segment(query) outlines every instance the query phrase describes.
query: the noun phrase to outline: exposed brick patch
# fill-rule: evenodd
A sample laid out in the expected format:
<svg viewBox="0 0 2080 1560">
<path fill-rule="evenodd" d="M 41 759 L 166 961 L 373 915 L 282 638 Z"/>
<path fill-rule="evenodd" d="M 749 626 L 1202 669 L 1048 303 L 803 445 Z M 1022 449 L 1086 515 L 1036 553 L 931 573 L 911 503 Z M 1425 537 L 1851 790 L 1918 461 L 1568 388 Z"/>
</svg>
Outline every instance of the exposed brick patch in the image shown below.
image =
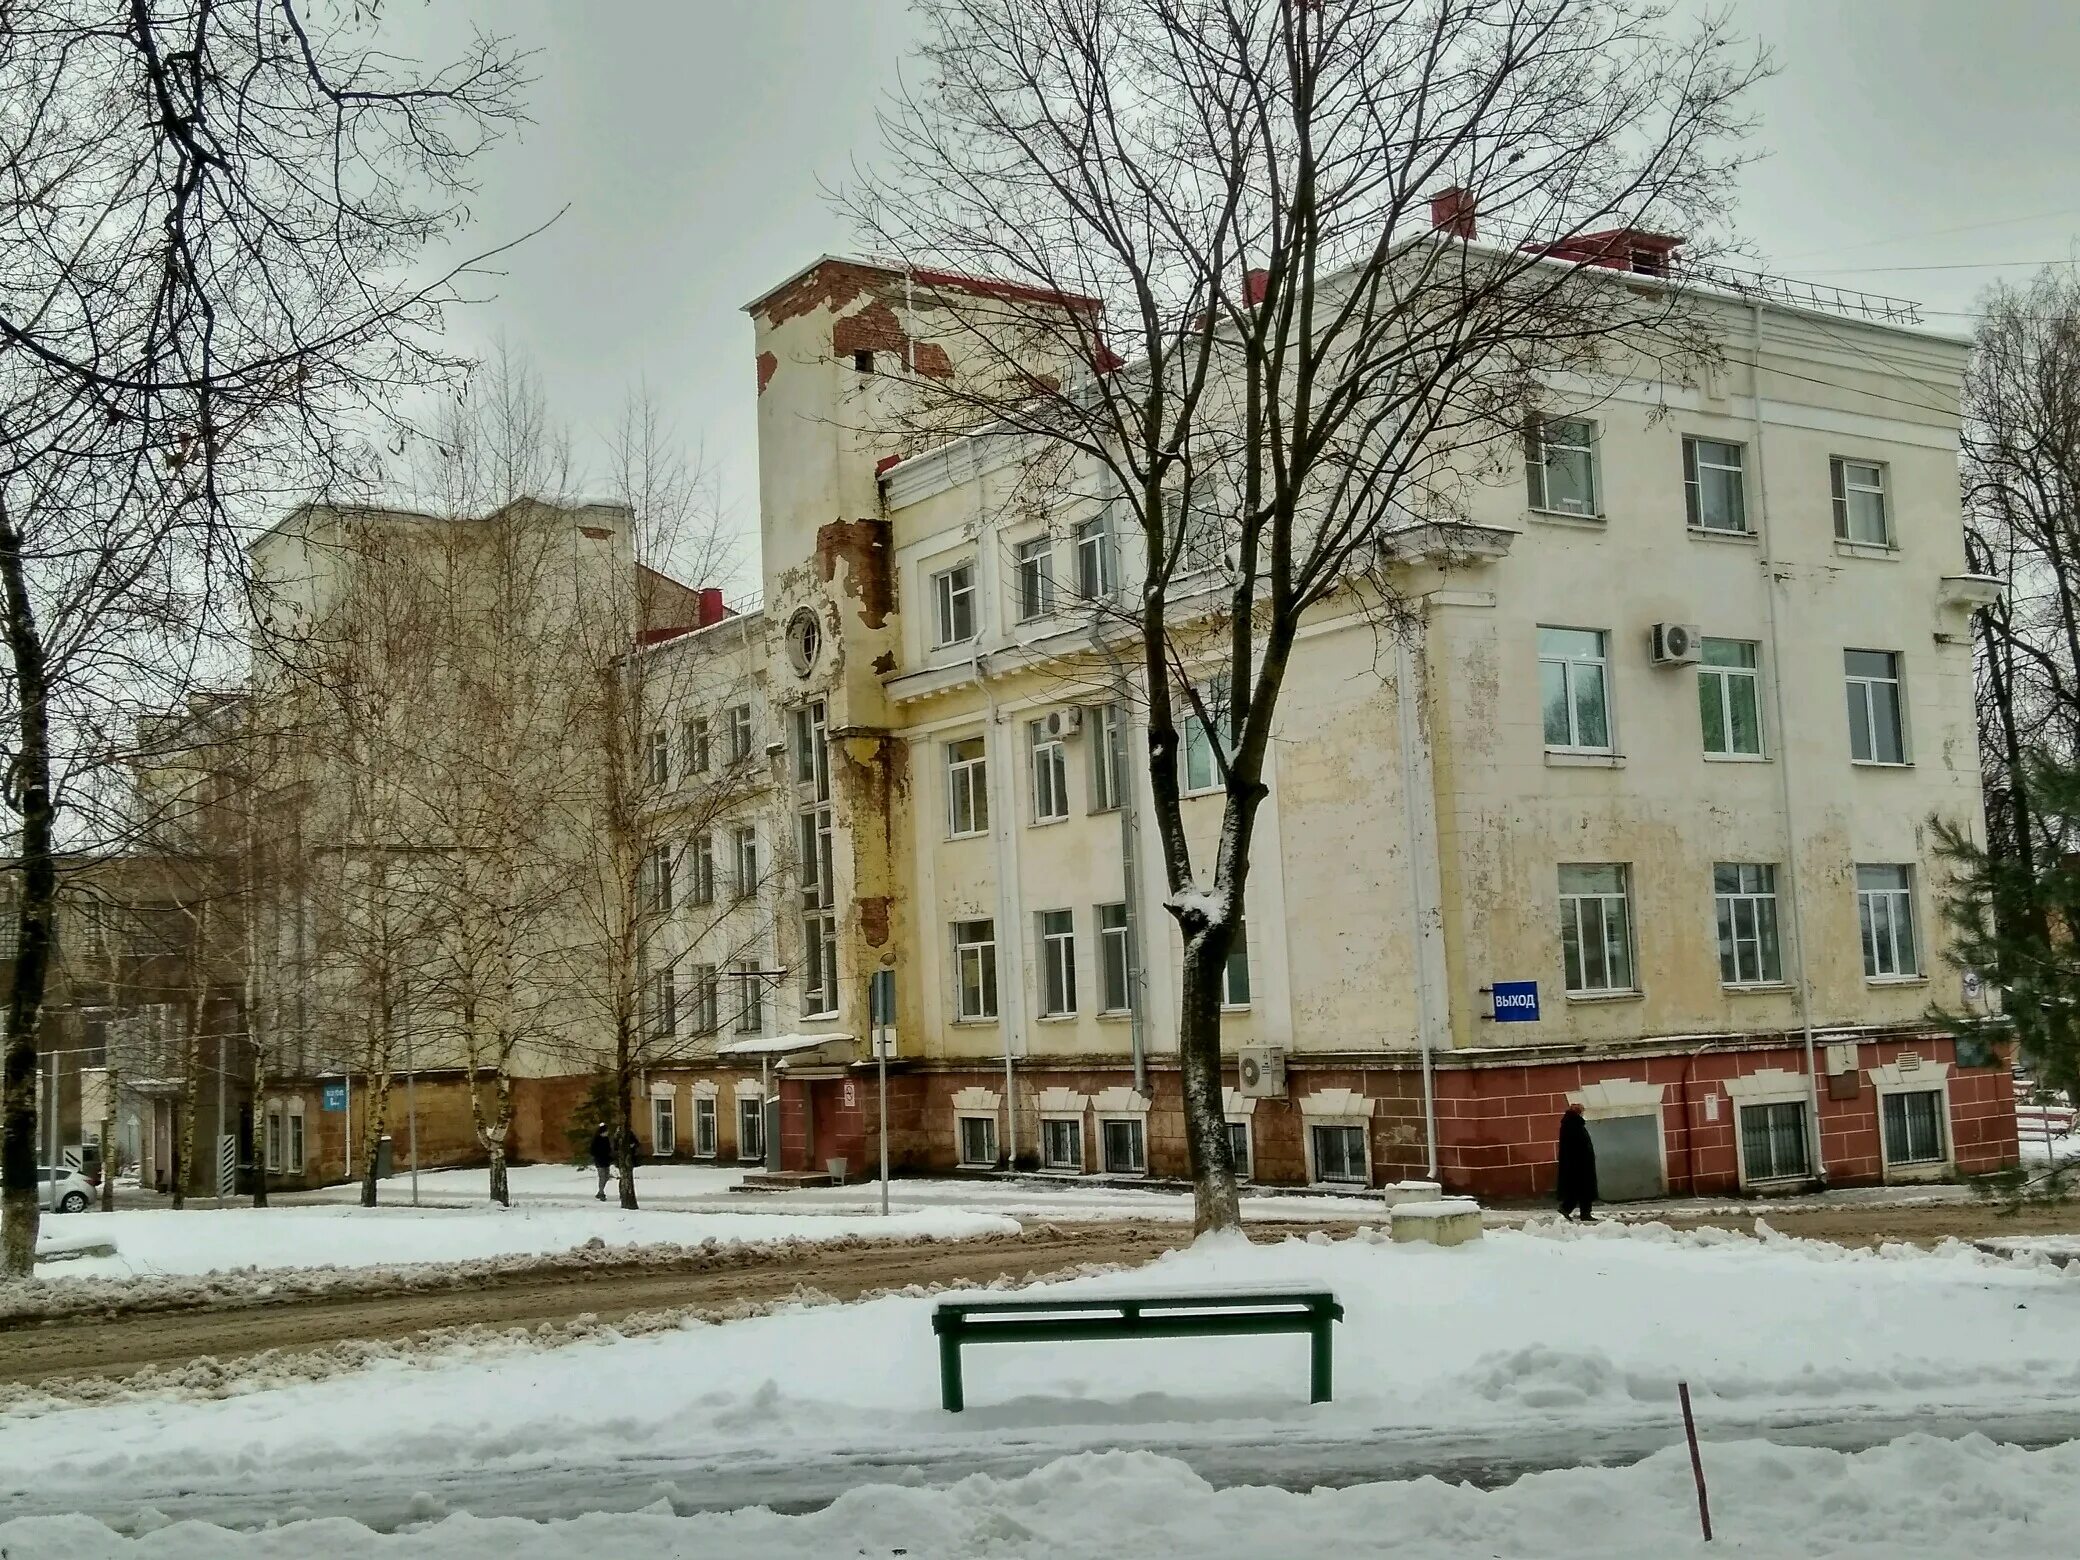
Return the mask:
<svg viewBox="0 0 2080 1560">
<path fill-rule="evenodd" d="M 884 676 L 896 670 L 897 658 L 894 650 L 884 650 L 875 657 L 872 663 L 872 668 L 876 674 Z"/>
<path fill-rule="evenodd" d="M 762 351 L 757 356 L 757 392 L 762 395 L 768 386 L 777 368 L 777 357 L 770 351 Z"/>
<path fill-rule="evenodd" d="M 888 522 L 871 518 L 852 520 L 837 519 L 818 528 L 815 557 L 821 580 L 828 585 L 834 581 L 841 560 L 847 574 L 842 588 L 859 606 L 860 620 L 866 628 L 880 630 L 895 607 L 894 575 L 890 560 Z"/>
<path fill-rule="evenodd" d="M 865 896 L 857 900 L 862 934 L 867 945 L 877 948 L 886 946 L 889 938 L 891 921 L 891 898 L 886 895 Z"/>
</svg>

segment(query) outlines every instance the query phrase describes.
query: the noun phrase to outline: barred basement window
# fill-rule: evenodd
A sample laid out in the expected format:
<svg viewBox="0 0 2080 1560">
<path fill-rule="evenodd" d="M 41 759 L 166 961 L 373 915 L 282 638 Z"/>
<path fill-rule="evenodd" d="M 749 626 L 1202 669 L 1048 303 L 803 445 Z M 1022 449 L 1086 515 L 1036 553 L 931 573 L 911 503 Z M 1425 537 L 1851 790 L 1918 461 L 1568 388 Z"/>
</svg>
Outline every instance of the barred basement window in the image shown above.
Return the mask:
<svg viewBox="0 0 2080 1560">
<path fill-rule="evenodd" d="M 994 1117 L 978 1116 L 960 1116 L 958 1122 L 960 1164 L 971 1167 L 994 1167 L 998 1161 L 997 1140 L 997 1123 Z"/>
<path fill-rule="evenodd" d="M 1809 1173 L 1806 1143 L 1806 1105 L 1802 1102 L 1781 1102 L 1742 1106 L 1740 1123 L 1745 1177 L 1750 1182 L 1803 1177 Z"/>
</svg>

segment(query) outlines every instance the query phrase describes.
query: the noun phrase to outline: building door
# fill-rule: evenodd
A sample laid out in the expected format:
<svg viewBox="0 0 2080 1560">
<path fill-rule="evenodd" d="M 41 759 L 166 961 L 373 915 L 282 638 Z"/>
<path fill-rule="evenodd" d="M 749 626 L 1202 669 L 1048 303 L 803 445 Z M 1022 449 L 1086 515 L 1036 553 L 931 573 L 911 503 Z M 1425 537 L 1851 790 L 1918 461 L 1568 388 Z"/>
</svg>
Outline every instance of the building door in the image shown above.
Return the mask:
<svg viewBox="0 0 2080 1560">
<path fill-rule="evenodd" d="M 1659 1198 L 1665 1194 L 1661 1112 L 1590 1119 L 1587 1124 L 1596 1153 L 1599 1195 L 1607 1203 Z"/>
</svg>

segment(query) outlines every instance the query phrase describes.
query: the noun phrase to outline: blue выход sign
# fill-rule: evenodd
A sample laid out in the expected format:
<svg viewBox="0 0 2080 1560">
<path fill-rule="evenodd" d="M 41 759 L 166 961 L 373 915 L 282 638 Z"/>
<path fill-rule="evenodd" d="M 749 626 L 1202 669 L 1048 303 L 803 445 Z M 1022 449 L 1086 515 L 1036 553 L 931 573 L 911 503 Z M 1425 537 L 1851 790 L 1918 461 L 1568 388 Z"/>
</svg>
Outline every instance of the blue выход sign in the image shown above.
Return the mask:
<svg viewBox="0 0 2080 1560">
<path fill-rule="evenodd" d="M 322 1094 L 322 1109 L 326 1112 L 344 1112 L 347 1107 L 347 1092 L 346 1083 L 324 1084 Z"/>
<path fill-rule="evenodd" d="M 1497 981 L 1491 987 L 1494 1022 L 1537 1022 L 1540 1017 L 1537 981 L 1521 981 L 1503 982 Z"/>
</svg>

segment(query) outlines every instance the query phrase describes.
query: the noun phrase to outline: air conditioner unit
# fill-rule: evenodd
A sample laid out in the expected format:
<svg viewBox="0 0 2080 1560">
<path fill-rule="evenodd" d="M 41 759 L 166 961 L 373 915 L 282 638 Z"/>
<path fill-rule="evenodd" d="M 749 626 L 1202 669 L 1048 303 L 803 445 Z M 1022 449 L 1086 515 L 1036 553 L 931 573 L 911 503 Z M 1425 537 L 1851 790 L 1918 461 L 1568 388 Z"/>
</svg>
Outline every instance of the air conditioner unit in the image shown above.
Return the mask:
<svg viewBox="0 0 2080 1560">
<path fill-rule="evenodd" d="M 1651 633 L 1651 657 L 1656 664 L 1690 664 L 1698 662 L 1701 656 L 1701 634 L 1698 626 L 1693 624 L 1663 623 L 1653 625 Z"/>
<path fill-rule="evenodd" d="M 1287 1093 L 1286 1056 L 1283 1049 L 1268 1047 L 1245 1047 L 1238 1052 L 1238 1077 L 1240 1094 L 1250 1098 L 1283 1098 Z"/>
<path fill-rule="evenodd" d="M 1081 730 L 1083 711 L 1076 707 L 1066 707 L 1049 712 L 1043 719 L 1042 725 L 1045 733 L 1050 739 L 1068 737 L 1076 734 Z"/>
</svg>

